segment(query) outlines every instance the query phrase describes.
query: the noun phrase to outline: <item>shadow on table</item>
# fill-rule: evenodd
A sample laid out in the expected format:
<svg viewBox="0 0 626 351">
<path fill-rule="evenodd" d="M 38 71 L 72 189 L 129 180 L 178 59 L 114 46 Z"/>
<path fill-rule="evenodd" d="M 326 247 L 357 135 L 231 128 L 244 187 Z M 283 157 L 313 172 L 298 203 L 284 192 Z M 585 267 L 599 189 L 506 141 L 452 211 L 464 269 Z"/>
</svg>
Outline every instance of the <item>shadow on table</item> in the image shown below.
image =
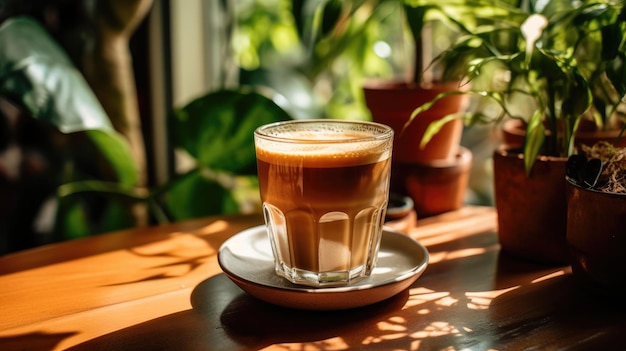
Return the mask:
<svg viewBox="0 0 626 351">
<path fill-rule="evenodd" d="M 315 343 L 324 350 L 324 340 L 331 339 L 340 335 L 357 334 L 366 338 L 369 330 L 378 323 L 386 321 L 390 316 L 397 315 L 407 301 L 409 294 L 408 289 L 395 296 L 378 303 L 363 307 L 346 310 L 330 311 L 315 311 L 294 309 L 273 305 L 259 300 L 245 293 L 238 294 L 230 302 L 219 307 L 220 312 L 219 321 L 225 333 L 222 337 L 248 349 L 256 350 L 273 344 L 284 343 Z M 213 296 L 214 290 L 208 281 L 198 286 L 191 298 L 194 310 L 206 316 L 210 315 L 215 312 L 214 303 L 209 301 L 208 296 Z M 358 338 L 354 340 L 354 344 L 344 337 L 341 341 L 346 349 L 362 348 L 362 340 Z"/>
<path fill-rule="evenodd" d="M 420 349 L 449 349 L 453 350 L 470 349 L 580 349 L 603 350 L 623 347 L 623 332 L 626 328 L 626 310 L 615 303 L 620 299 L 608 299 L 580 286 L 571 274 L 569 266 L 553 266 L 521 260 L 502 252 L 499 247 L 496 233 L 480 233 L 468 237 L 429 246 L 429 251 L 433 260 L 424 274 L 413 286 L 422 288 L 412 290 L 402 315 L 410 315 L 418 310 L 433 314 L 437 317 L 412 318 L 412 323 L 408 326 Z"/>
<path fill-rule="evenodd" d="M 624 349 L 624 331 L 626 331 L 626 307 L 621 299 L 611 298 L 587 286 L 583 285 L 566 269 L 564 274 L 551 276 L 530 282 L 497 297 L 490 303 L 489 318 L 500 322 L 493 330 L 497 341 L 492 346 L 497 349 L 534 349 L 607 350 Z M 518 263 L 515 268 L 519 269 L 523 264 Z M 537 340 L 544 341 L 540 345 Z"/>
<path fill-rule="evenodd" d="M 60 344 L 62 340 L 71 337 L 78 332 L 55 333 L 37 332 L 33 333 L 23 334 L 6 337 L 0 337 L 0 350 L 6 351 L 15 350 L 23 350 L 27 349 L 24 345 L 28 345 L 29 350 L 52 350 Z"/>
<path fill-rule="evenodd" d="M 223 273 L 203 281 L 195 288 L 191 296 L 192 309 L 165 316 L 136 325 L 93 339 L 71 348 L 68 350 L 223 350 L 256 350 L 275 343 L 299 342 L 313 340 L 325 340 L 341 334 L 347 329 L 358 330 L 360 326 L 368 326 L 384 320 L 402 308 L 408 297 L 408 290 L 387 300 L 373 305 L 350 310 L 323 312 L 295 310 L 272 305 L 259 300 L 245 293 L 233 283 Z"/>
<path fill-rule="evenodd" d="M 436 349 L 613 349 L 620 344 L 626 325 L 626 312 L 612 305 L 610 300 L 596 298 L 579 288 L 566 267 L 547 267 L 517 260 L 501 253 L 493 234 L 469 238 L 447 245 L 429 247 L 435 258 L 440 253 L 452 253 L 433 263 L 411 288 L 389 299 L 373 305 L 345 311 L 303 311 L 274 306 L 256 299 L 245 293 L 221 273 L 200 283 L 191 294 L 191 309 L 152 320 L 85 342 L 71 350 L 134 350 L 139 349 L 180 350 L 257 350 L 272 344 L 302 343 L 300 349 Z M 476 248 L 488 248 L 480 252 Z"/>
</svg>

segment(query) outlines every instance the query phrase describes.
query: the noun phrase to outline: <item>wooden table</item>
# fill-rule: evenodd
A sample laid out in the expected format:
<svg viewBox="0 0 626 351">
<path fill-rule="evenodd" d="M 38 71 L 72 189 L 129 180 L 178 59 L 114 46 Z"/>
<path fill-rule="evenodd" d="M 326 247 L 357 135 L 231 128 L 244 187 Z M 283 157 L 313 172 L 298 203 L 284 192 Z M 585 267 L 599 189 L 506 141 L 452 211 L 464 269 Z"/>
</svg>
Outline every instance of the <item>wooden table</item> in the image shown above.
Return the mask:
<svg viewBox="0 0 626 351">
<path fill-rule="evenodd" d="M 263 223 L 260 216 L 216 217 L 156 227 L 124 231 L 34 249 L 0 258 L 0 350 L 349 350 L 560 350 L 567 349 L 602 350 L 625 349 L 626 311 L 614 300 L 596 297 L 578 286 L 568 268 L 537 265 L 513 259 L 500 253 L 496 232 L 496 213 L 490 207 L 468 207 L 455 212 L 419 221 L 408 233 L 430 249 L 430 263 L 426 271 L 409 289 L 383 302 L 352 310 L 326 312 L 293 310 L 264 303 L 244 293 L 222 273 L 217 262 L 217 250 L 227 238 L 243 229 Z"/>
</svg>

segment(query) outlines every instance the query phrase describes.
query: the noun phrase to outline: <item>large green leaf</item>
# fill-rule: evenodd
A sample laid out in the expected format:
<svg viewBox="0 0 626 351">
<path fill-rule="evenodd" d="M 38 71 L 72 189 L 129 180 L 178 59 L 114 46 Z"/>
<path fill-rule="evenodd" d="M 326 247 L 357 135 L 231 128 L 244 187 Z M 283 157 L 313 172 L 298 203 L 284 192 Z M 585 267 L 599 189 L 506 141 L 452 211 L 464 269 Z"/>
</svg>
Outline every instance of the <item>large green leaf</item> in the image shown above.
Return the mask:
<svg viewBox="0 0 626 351">
<path fill-rule="evenodd" d="M 261 125 L 273 122 L 291 119 L 289 115 L 271 100 L 256 92 L 231 91 L 225 90 L 205 95 L 193 101 L 181 109 L 175 110 L 170 125 L 174 147 L 179 147 L 187 151 L 198 163 L 199 167 L 206 167 L 211 169 L 239 173 L 254 173 L 256 163 L 253 134 L 254 130 Z"/>
<path fill-rule="evenodd" d="M 138 172 L 133 159 L 129 144 L 119 133 L 100 130 L 89 130 L 85 132 L 90 139 L 95 144 L 99 151 L 112 167 L 115 173 L 117 181 L 123 185 L 133 185 L 137 184 L 138 178 Z"/>
<path fill-rule="evenodd" d="M 128 142 L 113 127 L 106 113 L 85 79 L 63 50 L 37 21 L 28 17 L 15 17 L 6 20 L 0 27 L 0 94 L 19 107 L 32 117 L 48 123 L 61 132 L 71 134 L 67 148 L 59 151 L 67 151 L 72 167 L 66 167 L 65 180 L 71 182 L 63 185 L 72 189 L 75 179 L 105 179 L 116 182 L 119 186 L 132 187 L 137 183 L 138 173 Z M 61 185 L 54 233 L 57 239 L 61 240 L 129 226 L 133 223 L 125 201 L 107 201 L 100 195 L 85 192 L 75 196 L 64 197 Z"/>
<path fill-rule="evenodd" d="M 57 215 L 55 222 L 55 229 L 54 231 L 56 240 L 60 241 L 88 236 L 92 233 L 87 215 L 79 201 L 72 201 L 61 199 L 59 206 L 59 210 L 57 214 L 62 213 L 62 215 Z"/>
<path fill-rule="evenodd" d="M 169 214 L 175 220 L 181 220 L 219 214 L 240 212 L 233 192 L 215 174 L 210 172 L 206 173 L 196 171 L 182 178 L 170 187 L 166 196 L 166 202 Z"/>
<path fill-rule="evenodd" d="M 63 50 L 37 21 L 28 17 L 18 17 L 6 20 L 0 29 L 0 93 L 5 94 L 16 101 L 35 117 L 51 123 L 64 133 L 94 129 L 111 131 L 113 129 L 106 114 L 87 83 Z"/>
<path fill-rule="evenodd" d="M 86 236 L 99 233 L 117 230 L 133 226 L 135 220 L 133 214 L 128 210 L 135 204 L 147 201 L 148 197 L 137 189 L 113 182 L 104 182 L 96 180 L 86 180 L 73 182 L 64 184 L 59 187 L 59 207 L 55 224 L 55 235 L 61 240 Z M 107 206 L 102 206 L 104 198 Z"/>
<path fill-rule="evenodd" d="M 167 209 L 172 219 L 179 220 L 216 214 L 241 212 L 247 199 L 258 199 L 258 183 L 256 179 L 256 162 L 253 133 L 255 129 L 264 124 L 291 119 L 288 114 L 269 99 L 258 93 L 251 91 L 232 91 L 226 90 L 208 94 L 175 111 L 170 122 L 170 130 L 173 140 L 173 146 L 184 149 L 196 160 L 198 168 L 172 181 L 164 192 Z"/>
<path fill-rule="evenodd" d="M 67 56 L 63 50 L 37 21 L 28 17 L 16 17 L 6 20 L 0 28 L 0 94 L 22 107 L 35 118 L 48 122 L 64 133 L 88 131 L 87 135 L 96 146 L 104 158 L 110 165 L 118 180 L 126 184 L 134 183 L 137 178 L 137 170 L 131 156 L 130 149 L 125 140 L 114 130 L 106 113 L 86 81 Z"/>
</svg>

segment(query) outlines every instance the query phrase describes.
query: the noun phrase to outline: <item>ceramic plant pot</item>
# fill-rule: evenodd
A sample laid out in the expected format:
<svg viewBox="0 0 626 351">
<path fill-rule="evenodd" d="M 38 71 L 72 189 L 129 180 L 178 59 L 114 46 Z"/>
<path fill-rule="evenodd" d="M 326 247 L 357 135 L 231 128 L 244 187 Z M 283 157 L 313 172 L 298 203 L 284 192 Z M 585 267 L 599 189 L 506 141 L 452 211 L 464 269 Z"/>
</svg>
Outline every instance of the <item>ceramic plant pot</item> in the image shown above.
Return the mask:
<svg viewBox="0 0 626 351">
<path fill-rule="evenodd" d="M 496 150 L 493 158 L 495 203 L 498 215 L 498 235 L 502 251 L 516 257 L 546 264 L 565 264 L 569 263 L 566 236 L 567 205 L 565 181 L 565 166 L 568 158 L 552 157 L 539 157 L 535 163 L 530 175 L 526 175 L 524 165 L 523 155 L 520 150 L 503 145 Z"/>
<path fill-rule="evenodd" d="M 364 84 L 365 101 L 374 121 L 388 125 L 394 129 L 393 161 L 404 163 L 428 163 L 434 160 L 447 160 L 452 161 L 458 156 L 463 126 L 462 120 L 458 119 L 445 124 L 439 132 L 421 149 L 420 143 L 426 129 L 433 121 L 462 110 L 467 105 L 468 97 L 463 95 L 449 96 L 439 101 L 430 109 L 420 114 L 404 129 L 406 123 L 415 109 L 432 100 L 439 94 L 444 92 L 458 89 L 458 83 L 436 84 L 430 87 L 421 87 L 413 84 L 391 81 L 372 81 Z"/>
<path fill-rule="evenodd" d="M 413 199 L 418 218 L 430 216 L 458 209 L 463 205 L 472 163 L 472 152 L 462 146 L 453 160 L 438 160 L 427 163 L 392 163 L 392 169 L 391 186 L 392 192 L 407 194 Z"/>
<path fill-rule="evenodd" d="M 575 277 L 589 287 L 597 290 L 602 293 L 607 293 L 613 295 L 626 293 L 626 194 L 609 193 L 583 188 L 567 180 L 567 232 L 566 236 L 571 258 L 572 271 Z"/>
</svg>

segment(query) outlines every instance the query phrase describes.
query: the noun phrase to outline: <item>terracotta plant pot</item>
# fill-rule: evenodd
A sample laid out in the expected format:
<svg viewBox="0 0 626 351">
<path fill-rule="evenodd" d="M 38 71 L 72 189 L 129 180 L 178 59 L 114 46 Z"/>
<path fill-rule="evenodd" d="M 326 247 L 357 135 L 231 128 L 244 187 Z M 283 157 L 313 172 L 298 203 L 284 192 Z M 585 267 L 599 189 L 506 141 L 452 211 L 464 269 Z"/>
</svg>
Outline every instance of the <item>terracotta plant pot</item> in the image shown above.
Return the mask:
<svg viewBox="0 0 626 351">
<path fill-rule="evenodd" d="M 626 194 L 608 193 L 584 188 L 567 181 L 567 200 L 568 204 L 567 217 L 567 232 L 566 236 L 570 251 L 572 271 L 578 280 L 602 293 L 607 293 L 613 295 L 626 293 L 626 261 L 624 257 L 626 250 Z"/>
<path fill-rule="evenodd" d="M 587 122 L 584 128 L 581 127 L 577 132 L 574 142 L 576 146 L 584 145 L 591 146 L 600 141 L 607 141 L 618 147 L 626 147 L 626 133 L 620 137 L 621 130 L 611 130 L 605 131 L 593 130 L 588 124 L 591 122 Z M 503 123 L 501 131 L 503 142 L 508 145 L 523 145 L 525 137 L 526 131 L 524 124 L 520 121 L 511 119 Z"/>
<path fill-rule="evenodd" d="M 503 124 L 502 135 L 505 145 L 494 153 L 494 165 L 495 199 L 500 229 L 499 234 L 502 250 L 515 256 L 545 263 L 563 264 L 569 263 L 566 237 L 567 223 L 567 203 L 565 173 L 566 157 L 541 157 L 535 164 L 530 177 L 526 177 L 521 150 L 505 150 L 520 147 L 524 144 L 525 132 L 524 124 L 517 120 L 508 120 Z M 575 142 L 577 146 L 584 144 L 590 146 L 601 140 L 607 140 L 620 147 L 626 146 L 626 135 L 620 138 L 617 130 L 606 132 L 592 131 L 585 128 L 577 132 Z"/>
<path fill-rule="evenodd" d="M 425 164 L 392 162 L 392 171 L 391 186 L 392 192 L 407 194 L 413 199 L 418 218 L 430 216 L 458 209 L 462 207 L 471 169 L 472 154 L 468 149 L 461 147 L 455 158 L 451 160 L 438 160 Z"/>
<path fill-rule="evenodd" d="M 521 147 L 524 143 L 526 132 L 525 126 L 522 122 L 518 120 L 512 119 L 513 120 L 508 120 L 503 123 L 501 129 L 501 139 L 505 145 L 514 146 L 519 146 Z"/>
<path fill-rule="evenodd" d="M 461 95 L 450 96 L 438 102 L 430 109 L 416 117 L 407 128 L 403 130 L 413 111 L 444 91 L 458 90 L 458 83 L 437 84 L 427 88 L 401 82 L 386 81 L 372 81 L 364 84 L 365 101 L 374 121 L 388 125 L 394 129 L 395 133 L 392 160 L 404 163 L 426 163 L 436 160 L 444 159 L 452 161 L 457 157 L 463 128 L 462 120 L 458 119 L 447 123 L 430 141 L 424 148 L 420 148 L 420 144 L 423 134 L 430 123 L 447 115 L 461 111 L 467 103 L 469 97 Z"/>
<path fill-rule="evenodd" d="M 493 163 L 494 167 L 495 201 L 498 217 L 499 228 L 498 233 L 501 247 L 504 252 L 516 257 L 549 264 L 565 264 L 569 262 L 566 238 L 566 231 L 567 205 L 565 187 L 565 166 L 568 158 L 552 157 L 542 157 L 538 158 L 529 176 L 525 173 L 523 157 L 520 149 L 511 149 L 504 144 L 494 152 Z"/>
</svg>

